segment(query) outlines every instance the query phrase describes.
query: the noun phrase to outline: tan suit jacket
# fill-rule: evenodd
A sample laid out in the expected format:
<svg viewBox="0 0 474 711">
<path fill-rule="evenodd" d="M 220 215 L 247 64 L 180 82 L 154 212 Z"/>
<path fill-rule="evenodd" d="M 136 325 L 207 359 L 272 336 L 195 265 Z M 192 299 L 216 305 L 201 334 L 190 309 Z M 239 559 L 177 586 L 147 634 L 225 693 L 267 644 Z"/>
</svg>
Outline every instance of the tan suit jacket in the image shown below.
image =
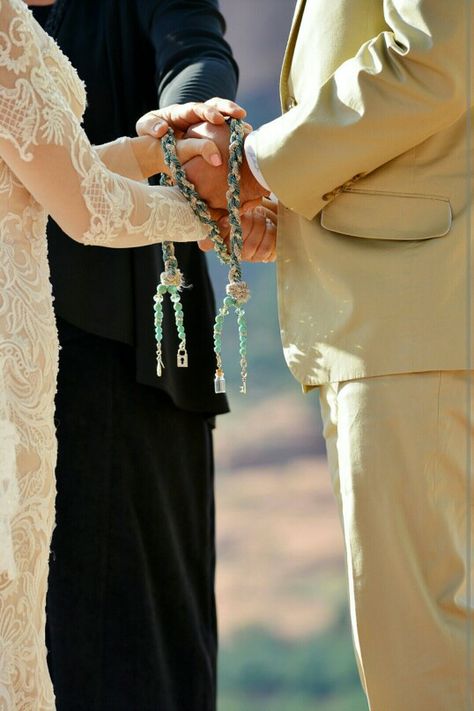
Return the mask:
<svg viewBox="0 0 474 711">
<path fill-rule="evenodd" d="M 282 72 L 281 91 L 284 115 L 257 131 L 256 150 L 262 173 L 281 202 L 279 236 L 279 297 L 282 337 L 287 361 L 296 378 L 307 386 L 374 375 L 472 367 L 470 333 L 472 260 L 471 231 L 472 182 L 468 178 L 468 167 L 472 168 L 472 57 L 473 30 L 472 0 L 300 0 L 297 5 Z"/>
</svg>

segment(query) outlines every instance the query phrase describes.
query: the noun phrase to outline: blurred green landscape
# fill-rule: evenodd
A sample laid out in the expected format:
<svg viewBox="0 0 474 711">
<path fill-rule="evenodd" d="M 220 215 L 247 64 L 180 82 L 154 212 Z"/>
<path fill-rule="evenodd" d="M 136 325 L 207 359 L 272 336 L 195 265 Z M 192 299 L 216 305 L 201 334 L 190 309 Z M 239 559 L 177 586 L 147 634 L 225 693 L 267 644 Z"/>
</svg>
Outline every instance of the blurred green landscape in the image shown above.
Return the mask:
<svg viewBox="0 0 474 711">
<path fill-rule="evenodd" d="M 343 540 L 326 462 L 317 392 L 304 396 L 286 367 L 281 349 L 276 299 L 275 265 L 245 265 L 244 273 L 253 294 L 247 308 L 249 343 L 249 376 L 247 396 L 240 395 L 237 326 L 229 318 L 223 333 L 223 358 L 232 413 L 219 419 L 215 435 L 218 567 L 217 582 L 220 639 L 218 711 L 368 711 L 361 689 L 352 647 L 346 592 Z M 259 0 L 258 7 L 250 0 L 219 0 L 228 25 L 227 36 L 241 69 L 239 100 L 248 110 L 248 120 L 256 127 L 279 114 L 278 79 L 288 30 L 295 4 L 294 0 Z M 224 296 L 227 272 L 211 254 L 209 263 L 218 305 Z"/>
<path fill-rule="evenodd" d="M 367 705 L 361 691 L 348 635 L 349 623 L 344 614 L 340 619 L 323 632 L 298 641 L 290 641 L 279 638 L 265 630 L 252 628 L 243 631 L 221 652 L 221 711 L 311 711 L 315 709 L 322 711 L 367 711 Z"/>
</svg>

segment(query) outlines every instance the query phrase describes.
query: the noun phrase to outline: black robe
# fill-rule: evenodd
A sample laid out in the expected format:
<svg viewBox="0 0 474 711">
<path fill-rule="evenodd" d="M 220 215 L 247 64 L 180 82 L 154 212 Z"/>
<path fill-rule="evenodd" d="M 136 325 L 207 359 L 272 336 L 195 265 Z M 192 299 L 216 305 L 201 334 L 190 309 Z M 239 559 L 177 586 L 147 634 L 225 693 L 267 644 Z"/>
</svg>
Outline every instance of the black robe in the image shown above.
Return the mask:
<svg viewBox="0 0 474 711">
<path fill-rule="evenodd" d="M 178 258 L 188 283 L 194 285 L 183 296 L 190 360 L 189 371 L 176 368 L 176 339 L 171 318 L 166 320 L 165 337 L 166 370 L 161 381 L 156 376 L 152 298 L 162 267 L 161 246 L 127 250 L 85 248 L 63 235 L 54 223 L 49 224 L 49 252 L 61 347 L 56 408 L 58 443 L 56 527 L 53 538 L 49 583 L 47 633 L 50 668 L 57 697 L 57 711 L 215 711 L 217 641 L 214 586 L 215 551 L 214 532 L 213 466 L 210 416 L 227 410 L 226 399 L 213 393 L 212 325 L 214 305 L 204 257 L 195 245 L 178 245 Z M 120 135 L 133 135 L 136 118 L 155 106 L 218 95 L 233 98 L 236 87 L 236 68 L 223 35 L 223 21 L 213 0 L 60 0 L 52 15 L 58 18 L 56 38 L 86 83 L 88 100 L 84 126 L 93 143 L 106 142 Z M 48 12 L 38 7 L 36 16 L 44 21 Z"/>
<path fill-rule="evenodd" d="M 135 135 L 135 122 L 142 114 L 156 106 L 220 96 L 233 99 L 236 90 L 237 70 L 229 48 L 223 37 L 224 24 L 215 0 L 68 0 L 56 38 L 86 84 L 89 105 L 84 118 L 86 132 L 93 143 L 103 143 L 122 135 Z M 111 250 L 98 247 L 85 248 L 67 237 L 53 222 L 48 229 L 50 266 L 57 316 L 85 331 L 132 345 L 135 350 L 138 382 L 166 390 L 178 407 L 192 411 L 215 414 L 227 411 L 226 398 L 214 393 L 215 362 L 212 339 L 214 300 L 206 265 L 206 258 L 195 244 L 177 245 L 176 254 L 187 283 L 192 287 L 184 292 L 183 299 L 189 356 L 189 369 L 176 369 L 177 340 L 171 311 L 165 310 L 164 349 L 166 368 L 160 380 L 156 374 L 153 316 L 153 297 L 162 266 L 161 246 Z"/>
</svg>

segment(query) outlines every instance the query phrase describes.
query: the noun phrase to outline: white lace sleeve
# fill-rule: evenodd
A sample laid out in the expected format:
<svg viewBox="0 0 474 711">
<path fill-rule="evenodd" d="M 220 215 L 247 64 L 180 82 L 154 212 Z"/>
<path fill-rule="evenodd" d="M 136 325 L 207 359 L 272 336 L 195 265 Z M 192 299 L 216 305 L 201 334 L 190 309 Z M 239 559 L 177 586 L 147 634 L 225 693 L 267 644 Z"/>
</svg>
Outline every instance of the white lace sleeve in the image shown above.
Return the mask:
<svg viewBox="0 0 474 711">
<path fill-rule="evenodd" d="M 143 173 L 132 146 L 132 139 L 128 137 L 122 137 L 113 141 L 103 144 L 94 147 L 100 159 L 109 170 L 120 175 L 134 180 L 145 181 L 147 177 Z"/>
<path fill-rule="evenodd" d="M 8 416 L 8 409 L 6 405 L 5 388 L 3 373 L 4 369 L 3 361 L 0 357 L 0 577 L 6 576 L 6 580 L 12 580 L 16 574 L 16 567 L 14 558 L 12 538 L 12 520 L 18 509 L 19 503 L 19 495 L 16 471 L 16 449 L 18 442 L 18 437 L 15 425 Z"/>
<path fill-rule="evenodd" d="M 133 247 L 166 240 L 179 241 L 192 241 L 204 238 L 208 232 L 195 217 L 187 203 L 175 188 L 152 187 L 120 176 L 107 169 L 88 140 L 72 110 L 58 89 L 42 57 L 41 40 L 48 41 L 47 36 L 37 31 L 30 12 L 22 0 L 0 0 L 0 155 L 31 194 L 69 235 L 81 243 L 117 247 Z"/>
</svg>

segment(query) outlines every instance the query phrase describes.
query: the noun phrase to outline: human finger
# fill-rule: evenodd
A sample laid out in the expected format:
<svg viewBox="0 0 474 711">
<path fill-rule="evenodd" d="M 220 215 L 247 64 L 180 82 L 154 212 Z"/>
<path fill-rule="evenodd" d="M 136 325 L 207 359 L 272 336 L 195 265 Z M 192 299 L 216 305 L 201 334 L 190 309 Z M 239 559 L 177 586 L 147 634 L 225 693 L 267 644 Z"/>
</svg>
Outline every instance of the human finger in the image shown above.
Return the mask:
<svg viewBox="0 0 474 711">
<path fill-rule="evenodd" d="M 217 110 L 209 108 L 195 102 L 188 102 L 184 104 L 172 104 L 166 107 L 147 112 L 136 122 L 136 131 L 139 136 L 146 135 L 150 135 L 156 138 L 162 137 L 171 126 L 179 139 L 187 129 L 191 125 L 202 120 L 223 123 L 225 119 L 219 115 Z M 205 118 L 201 118 L 204 114 Z"/>
<path fill-rule="evenodd" d="M 276 257 L 276 248 L 277 228 L 275 223 L 269 217 L 265 217 L 265 231 L 259 245 L 256 250 L 253 257 L 254 261 L 267 263 L 275 261 Z"/>
<path fill-rule="evenodd" d="M 236 118 L 243 118 L 246 114 L 245 110 L 234 102 L 216 97 L 206 102 L 189 102 L 182 104 L 172 104 L 166 107 L 148 112 L 139 119 L 136 124 L 137 135 L 150 135 L 156 138 L 162 137 L 169 127 L 178 132 L 185 132 L 190 125 L 204 121 L 216 125 L 222 125 L 227 115 Z"/>
<path fill-rule="evenodd" d="M 271 214 L 267 215 L 277 223 L 278 217 L 278 202 L 264 196 L 262 199 L 262 206 L 268 210 Z"/>
<path fill-rule="evenodd" d="M 243 234 L 243 244 L 241 258 L 245 261 L 253 261 L 254 257 L 264 233 L 265 229 L 265 219 L 255 210 L 244 214 L 241 218 L 241 222 Z"/>
<path fill-rule="evenodd" d="M 268 215 L 266 210 L 262 208 L 257 208 L 250 213 L 245 214 L 242 218 L 242 225 L 244 233 L 244 243 L 242 253 L 242 259 L 247 261 L 264 262 L 270 261 L 273 257 L 276 241 L 276 225 Z"/>
<path fill-rule="evenodd" d="M 218 97 L 213 97 L 205 102 L 206 105 L 218 110 L 220 113 L 233 118 L 244 119 L 247 113 L 246 110 L 235 102 L 225 99 Z"/>
<path fill-rule="evenodd" d="M 257 199 L 248 200 L 241 204 L 240 210 L 240 214 L 242 215 L 246 213 L 251 212 L 256 208 L 262 205 L 262 199 L 260 198 L 255 198 Z"/>
<path fill-rule="evenodd" d="M 154 138 L 162 138 L 166 133 L 169 126 L 167 121 L 162 117 L 158 111 L 150 111 L 139 119 L 136 124 L 136 132 L 138 136 L 150 136 Z"/>
<path fill-rule="evenodd" d="M 178 140 L 177 145 L 177 154 L 180 161 L 183 164 L 195 157 L 200 156 L 209 164 L 216 167 L 222 165 L 222 158 L 218 148 L 214 142 L 208 139 L 188 138 L 184 139 Z"/>
</svg>

